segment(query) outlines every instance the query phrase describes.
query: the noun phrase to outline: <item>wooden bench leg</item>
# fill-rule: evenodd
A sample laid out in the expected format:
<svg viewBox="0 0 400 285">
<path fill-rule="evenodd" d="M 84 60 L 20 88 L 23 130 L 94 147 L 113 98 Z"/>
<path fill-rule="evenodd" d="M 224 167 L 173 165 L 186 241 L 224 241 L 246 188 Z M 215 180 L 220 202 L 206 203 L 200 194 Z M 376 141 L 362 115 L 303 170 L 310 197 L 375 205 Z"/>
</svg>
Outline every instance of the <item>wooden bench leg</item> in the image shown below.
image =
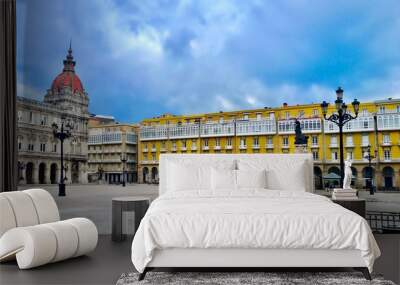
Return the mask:
<svg viewBox="0 0 400 285">
<path fill-rule="evenodd" d="M 362 272 L 366 280 L 372 280 L 370 273 L 367 267 L 357 267 L 353 269 L 356 269 L 354 270 L 360 271 Z"/>
</svg>

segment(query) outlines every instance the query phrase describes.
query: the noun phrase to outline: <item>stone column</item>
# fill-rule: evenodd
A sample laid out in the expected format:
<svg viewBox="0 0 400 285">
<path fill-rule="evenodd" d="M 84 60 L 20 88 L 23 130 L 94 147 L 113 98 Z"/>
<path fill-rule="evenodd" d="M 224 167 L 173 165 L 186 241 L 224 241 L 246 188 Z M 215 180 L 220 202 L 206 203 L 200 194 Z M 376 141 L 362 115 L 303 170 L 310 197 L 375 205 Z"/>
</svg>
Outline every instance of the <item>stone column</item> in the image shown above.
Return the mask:
<svg viewBox="0 0 400 285">
<path fill-rule="evenodd" d="M 38 170 L 39 166 L 38 162 L 33 162 L 32 178 L 32 182 L 33 184 L 37 184 L 39 183 L 39 179 L 38 174 L 39 176 L 39 172 Z"/>
<path fill-rule="evenodd" d="M 51 182 L 50 176 L 50 172 L 51 166 L 50 168 L 50 163 L 46 163 L 45 165 L 45 169 L 44 182 L 46 184 L 50 184 Z"/>
</svg>

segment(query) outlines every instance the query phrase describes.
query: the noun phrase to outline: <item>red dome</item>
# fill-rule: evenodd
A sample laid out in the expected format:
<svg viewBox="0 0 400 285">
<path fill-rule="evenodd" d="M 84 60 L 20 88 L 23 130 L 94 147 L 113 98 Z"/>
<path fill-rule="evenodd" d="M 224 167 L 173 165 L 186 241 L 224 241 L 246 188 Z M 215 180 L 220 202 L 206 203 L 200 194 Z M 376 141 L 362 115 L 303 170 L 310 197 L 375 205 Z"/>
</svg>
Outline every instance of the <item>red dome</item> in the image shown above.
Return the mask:
<svg viewBox="0 0 400 285">
<path fill-rule="evenodd" d="M 82 93 L 83 93 L 83 87 L 80 79 L 74 72 L 68 71 L 64 71 L 56 77 L 53 81 L 52 86 L 51 88 L 53 92 L 58 92 L 66 87 L 70 87 L 73 93 L 77 92 Z"/>
<path fill-rule="evenodd" d="M 75 66 L 75 61 L 73 60 L 71 44 L 70 45 L 66 58 L 63 62 L 64 65 L 63 72 L 58 75 L 53 81 L 51 88 L 53 92 L 58 92 L 67 87 L 71 88 L 71 89 L 73 93 L 77 92 L 82 93 L 84 92 L 83 86 L 80 79 L 75 72 L 74 68 Z"/>
</svg>

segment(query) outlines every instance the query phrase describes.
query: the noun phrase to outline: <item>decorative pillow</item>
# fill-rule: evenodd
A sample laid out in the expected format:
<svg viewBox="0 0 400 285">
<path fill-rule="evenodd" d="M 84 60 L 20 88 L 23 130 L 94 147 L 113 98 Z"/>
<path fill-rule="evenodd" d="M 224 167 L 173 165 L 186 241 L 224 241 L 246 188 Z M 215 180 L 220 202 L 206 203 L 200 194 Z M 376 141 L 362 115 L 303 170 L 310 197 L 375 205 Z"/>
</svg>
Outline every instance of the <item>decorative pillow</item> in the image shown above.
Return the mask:
<svg viewBox="0 0 400 285">
<path fill-rule="evenodd" d="M 212 189 L 215 191 L 220 191 L 222 190 L 227 191 L 231 191 L 236 190 L 236 175 L 235 170 L 229 169 L 220 169 L 212 167 L 211 173 Z"/>
<path fill-rule="evenodd" d="M 209 167 L 196 166 L 192 165 L 188 167 L 189 166 L 174 163 L 170 163 L 168 169 L 168 174 L 167 187 L 168 191 L 183 191 L 205 189 L 211 189 L 211 168 Z"/>
<path fill-rule="evenodd" d="M 266 169 L 261 169 L 263 170 L 236 170 L 237 187 L 238 189 L 249 188 L 267 188 L 267 173 Z"/>
</svg>

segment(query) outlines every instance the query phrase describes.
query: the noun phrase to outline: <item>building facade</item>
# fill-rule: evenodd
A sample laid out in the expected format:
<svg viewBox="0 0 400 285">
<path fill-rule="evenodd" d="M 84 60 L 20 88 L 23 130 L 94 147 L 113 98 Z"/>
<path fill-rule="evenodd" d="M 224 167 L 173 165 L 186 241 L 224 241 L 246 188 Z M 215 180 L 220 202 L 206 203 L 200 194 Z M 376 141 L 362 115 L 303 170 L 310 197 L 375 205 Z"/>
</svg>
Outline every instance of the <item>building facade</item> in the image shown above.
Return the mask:
<svg viewBox="0 0 400 285">
<path fill-rule="evenodd" d="M 52 124 L 56 123 L 60 128 L 62 122 L 70 122 L 73 126 L 72 137 L 64 141 L 64 151 L 65 183 L 87 183 L 87 156 L 88 120 L 89 116 L 88 109 L 89 99 L 78 76 L 75 72 L 75 64 L 70 46 L 64 65 L 63 71 L 53 80 L 51 87 L 47 91 L 43 101 L 34 100 L 21 97 L 17 97 L 17 113 L 18 127 L 17 131 L 19 180 L 19 184 L 54 184 L 59 183 L 60 175 L 60 142 L 53 135 Z"/>
<path fill-rule="evenodd" d="M 139 160 L 139 181 L 143 183 L 158 182 L 158 163 L 160 154 L 167 153 L 295 153 L 294 119 L 300 120 L 303 134 L 309 136 L 307 150 L 312 153 L 315 163 L 314 171 L 316 188 L 326 188 L 328 181 L 322 178 L 330 173 L 339 174 L 339 131 L 336 125 L 323 119 L 320 105 L 316 104 L 289 106 L 285 103 L 282 107 L 182 116 L 176 116 L 168 114 L 155 118 L 143 120 L 140 125 Z M 353 179 L 357 188 L 365 187 L 372 174 L 372 180 L 378 189 L 384 189 L 399 190 L 400 184 L 400 100 L 394 99 L 373 102 L 361 103 L 359 115 L 357 119 L 348 123 L 344 129 L 344 149 L 345 157 L 353 160 Z M 369 145 L 373 158 L 370 166 L 366 154 Z M 334 105 L 330 105 L 328 115 L 334 111 Z"/>
<path fill-rule="evenodd" d="M 89 119 L 88 159 L 88 178 L 89 182 L 94 182 L 114 184 L 119 184 L 123 182 L 132 183 L 137 182 L 137 134 L 138 126 L 127 124 L 120 124 L 115 122 L 111 123 L 103 117 L 97 117 Z"/>
</svg>

